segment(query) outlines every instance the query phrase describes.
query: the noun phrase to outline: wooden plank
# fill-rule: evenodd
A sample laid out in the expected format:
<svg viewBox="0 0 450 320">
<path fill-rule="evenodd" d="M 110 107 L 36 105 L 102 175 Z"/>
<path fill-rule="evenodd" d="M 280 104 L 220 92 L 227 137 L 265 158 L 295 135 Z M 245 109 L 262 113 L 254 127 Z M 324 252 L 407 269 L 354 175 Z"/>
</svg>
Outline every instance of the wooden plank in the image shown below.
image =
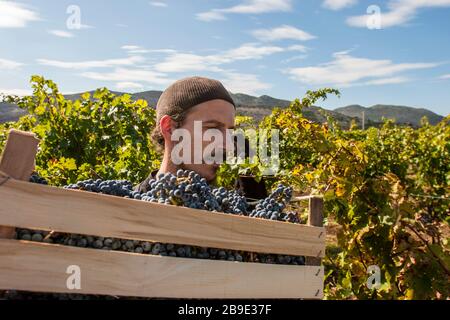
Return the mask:
<svg viewBox="0 0 450 320">
<path fill-rule="evenodd" d="M 325 242 L 319 235 L 325 232 L 323 228 L 232 215 L 185 208 L 105 195 L 28 183 L 10 179 L 0 187 L 0 225 L 14 226 L 26 228 L 130 239 L 153 241 L 258 252 L 294 255 L 317 256 L 323 255 Z"/>
<path fill-rule="evenodd" d="M 323 197 L 311 197 L 309 200 L 309 206 L 308 225 L 320 227 L 324 226 L 323 225 Z M 324 256 L 320 255 L 317 257 L 306 257 L 306 264 L 308 265 L 321 266 L 321 258 L 319 258 Z M 325 230 L 320 236 L 320 238 L 325 239 Z"/>
<path fill-rule="evenodd" d="M 11 289 L 44 292 L 61 292 L 91 294 L 99 294 L 136 297 L 196 298 L 296 298 L 319 299 L 323 298 L 323 267 L 279 265 L 167 257 L 81 248 L 13 240 L 0 240 L 0 289 Z M 66 283 L 69 276 L 66 272 L 69 265 L 79 265 L 81 290 L 68 290 Z"/>
<path fill-rule="evenodd" d="M 37 146 L 39 141 L 34 134 L 22 131 L 11 129 L 9 132 L 8 139 L 6 143 L 0 159 L 0 171 L 8 176 L 18 180 L 23 180 L 28 181 L 33 170 L 34 170 L 35 158 L 37 151 Z M 0 238 L 13 238 L 15 230 L 15 228 L 0 226 Z M 4 183 L 4 179 L 8 179 L 8 177 L 0 178 L 0 184 Z"/>
</svg>

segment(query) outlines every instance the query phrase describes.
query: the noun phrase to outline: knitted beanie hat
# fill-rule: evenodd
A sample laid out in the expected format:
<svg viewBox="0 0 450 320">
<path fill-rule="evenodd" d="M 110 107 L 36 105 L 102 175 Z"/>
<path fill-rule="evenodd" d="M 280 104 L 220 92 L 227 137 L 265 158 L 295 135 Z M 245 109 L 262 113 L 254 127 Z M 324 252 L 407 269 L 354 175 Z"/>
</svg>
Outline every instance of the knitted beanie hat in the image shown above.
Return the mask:
<svg viewBox="0 0 450 320">
<path fill-rule="evenodd" d="M 235 104 L 232 98 L 220 81 L 203 77 L 194 76 L 194 77 L 183 78 L 170 85 L 162 94 L 159 99 L 156 107 L 157 125 L 163 115 L 171 115 L 177 112 L 183 111 L 204 102 L 216 99 L 221 99 L 229 102 L 236 108 Z"/>
</svg>

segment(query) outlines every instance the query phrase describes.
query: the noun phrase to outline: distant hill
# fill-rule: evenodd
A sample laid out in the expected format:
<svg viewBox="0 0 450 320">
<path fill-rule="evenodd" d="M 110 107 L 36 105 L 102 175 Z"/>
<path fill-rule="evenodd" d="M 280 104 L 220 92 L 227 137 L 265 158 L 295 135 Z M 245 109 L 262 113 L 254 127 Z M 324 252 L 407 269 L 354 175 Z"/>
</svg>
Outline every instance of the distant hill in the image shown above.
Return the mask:
<svg viewBox="0 0 450 320">
<path fill-rule="evenodd" d="M 281 107 L 286 107 L 290 105 L 290 101 L 286 100 L 278 99 L 265 95 L 258 97 L 240 93 L 235 94 L 231 93 L 232 97 L 236 104 L 241 106 L 256 107 L 272 107 L 276 106 Z"/>
<path fill-rule="evenodd" d="M 429 110 L 422 108 L 415 108 L 406 106 L 386 105 L 378 104 L 370 107 L 366 107 L 359 105 L 351 105 L 333 110 L 347 116 L 362 119 L 363 111 L 366 122 L 382 122 L 383 118 L 393 119 L 396 123 L 403 124 L 408 124 L 416 127 L 420 126 L 420 121 L 422 117 L 426 116 L 431 124 L 436 124 L 441 121 L 443 117 Z"/>
<path fill-rule="evenodd" d="M 326 117 L 323 113 L 330 115 L 337 121 L 338 121 L 343 128 L 348 128 L 353 118 L 339 113 L 334 111 L 321 108 L 319 107 L 313 106 L 303 110 L 303 115 L 308 119 L 313 121 L 322 123 L 326 121 Z M 243 105 L 236 102 L 237 106 L 237 111 L 239 115 L 251 116 L 257 121 L 262 120 L 265 116 L 269 115 L 274 107 L 280 107 L 284 108 L 287 106 L 278 104 L 270 106 L 264 105 L 253 105 L 255 106 L 247 105 Z"/>
<path fill-rule="evenodd" d="M 162 93 L 162 91 L 146 91 L 144 92 L 143 92 L 132 94 L 132 98 L 136 100 L 141 99 L 146 100 L 149 105 L 152 106 L 156 106 L 157 102 L 158 101 L 160 96 Z"/>
<path fill-rule="evenodd" d="M 383 105 L 376 105 L 368 108 L 358 105 L 350 105 L 345 107 L 329 110 L 314 106 L 303 111 L 305 117 L 313 121 L 320 122 L 326 121 L 326 117 L 322 113 L 330 115 L 341 124 L 342 128 L 348 128 L 353 118 L 360 121 L 364 110 L 367 123 L 374 123 L 381 122 L 383 117 L 394 119 L 399 123 L 404 124 L 409 124 L 413 126 L 418 126 L 422 117 L 427 116 L 430 123 L 435 124 L 440 121 L 443 117 L 423 108 L 415 108 L 403 106 Z M 264 116 L 269 115 L 274 107 L 279 107 L 284 108 L 290 105 L 290 100 L 279 99 L 264 95 L 257 97 L 241 93 L 231 94 L 237 106 L 237 110 L 240 115 L 252 116 L 256 121 L 260 121 Z M 0 122 L 12 121 L 16 120 L 26 112 L 11 104 L 0 103 Z M 131 95 L 134 100 L 141 99 L 146 100 L 150 106 L 155 106 L 163 91 L 146 91 L 132 94 Z M 80 98 L 81 93 L 64 95 L 68 99 L 74 100 Z M 111 91 L 118 95 L 125 94 L 122 92 Z"/>
<path fill-rule="evenodd" d="M 73 101 L 74 100 L 80 99 L 82 94 L 86 93 L 84 92 L 80 93 L 70 94 L 65 94 L 64 96 L 65 98 Z M 125 94 L 125 93 L 111 90 L 110 92 L 116 95 L 121 95 Z M 92 96 L 95 92 L 95 90 L 90 90 L 92 91 L 88 91 Z"/>
<path fill-rule="evenodd" d="M 26 111 L 19 108 L 16 105 L 7 103 L 0 102 L 0 123 L 5 122 L 11 121 L 15 121 L 20 117 L 27 113 L 26 112 Z"/>
</svg>

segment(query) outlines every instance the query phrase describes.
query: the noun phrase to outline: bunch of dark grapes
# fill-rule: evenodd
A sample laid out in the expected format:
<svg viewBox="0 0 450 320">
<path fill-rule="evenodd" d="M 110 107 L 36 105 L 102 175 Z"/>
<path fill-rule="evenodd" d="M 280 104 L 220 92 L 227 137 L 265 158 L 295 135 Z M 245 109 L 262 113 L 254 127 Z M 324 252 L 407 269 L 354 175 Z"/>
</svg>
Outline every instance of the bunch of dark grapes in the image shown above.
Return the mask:
<svg viewBox="0 0 450 320">
<path fill-rule="evenodd" d="M 132 183 L 126 180 L 106 180 L 104 181 L 100 179 L 95 180 L 91 179 L 80 181 L 63 187 L 69 189 L 75 189 L 93 192 L 100 193 L 122 197 L 130 198 L 132 189 Z"/>
<path fill-rule="evenodd" d="M 274 220 L 283 221 L 294 223 L 300 223 L 298 216 L 295 212 L 283 212 L 291 200 L 293 191 L 291 187 L 287 187 L 281 184 L 279 184 L 275 190 L 266 198 L 258 202 L 254 210 L 250 214 L 249 216 L 259 218 Z"/>
<path fill-rule="evenodd" d="M 131 191 L 131 198 L 164 204 L 169 204 L 182 206 L 190 208 L 206 210 L 216 212 L 221 212 L 242 215 L 246 215 L 248 206 L 245 197 L 241 196 L 235 191 L 229 191 L 222 187 L 218 188 L 211 188 L 205 179 L 195 172 L 186 170 L 178 170 L 176 175 L 170 173 L 160 174 L 157 179 L 151 179 L 149 182 L 149 191 L 144 193 L 140 193 L 136 191 Z"/>
<path fill-rule="evenodd" d="M 248 209 L 249 207 L 245 196 L 240 195 L 237 191 L 233 190 L 228 190 L 223 187 L 213 189 L 212 193 L 215 199 L 220 203 L 221 207 L 220 211 L 226 213 L 236 214 L 241 215 L 248 215 Z"/>
<path fill-rule="evenodd" d="M 48 185 L 48 184 L 47 180 L 41 177 L 41 176 L 34 172 L 30 177 L 29 180 L 29 182 L 35 183 L 39 184 Z"/>
<path fill-rule="evenodd" d="M 240 215 L 296 223 L 300 223 L 298 216 L 295 212 L 283 212 L 292 197 L 292 188 L 284 186 L 280 184 L 268 197 L 258 202 L 254 210 L 250 212 L 248 204 L 245 197 L 234 190 L 228 190 L 223 187 L 215 188 L 209 186 L 205 178 L 194 172 L 180 169 L 176 174 L 168 173 L 162 173 L 155 179 L 151 179 L 148 183 L 148 191 L 144 193 L 133 190 L 131 182 L 124 180 L 96 180 L 90 179 L 79 182 L 63 187 L 69 189 L 76 189 L 129 198 L 163 204 L 183 206 L 190 208 Z"/>
</svg>

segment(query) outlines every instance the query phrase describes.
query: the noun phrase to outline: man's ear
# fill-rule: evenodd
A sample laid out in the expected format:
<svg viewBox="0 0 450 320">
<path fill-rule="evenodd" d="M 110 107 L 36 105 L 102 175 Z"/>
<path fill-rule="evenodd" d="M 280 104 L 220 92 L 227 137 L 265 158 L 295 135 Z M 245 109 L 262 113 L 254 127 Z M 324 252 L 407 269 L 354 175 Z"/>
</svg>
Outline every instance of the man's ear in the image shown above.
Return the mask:
<svg viewBox="0 0 450 320">
<path fill-rule="evenodd" d="M 164 115 L 160 120 L 159 124 L 161 133 L 165 140 L 166 141 L 170 141 L 172 133 L 175 128 L 175 123 L 169 115 Z"/>
</svg>

